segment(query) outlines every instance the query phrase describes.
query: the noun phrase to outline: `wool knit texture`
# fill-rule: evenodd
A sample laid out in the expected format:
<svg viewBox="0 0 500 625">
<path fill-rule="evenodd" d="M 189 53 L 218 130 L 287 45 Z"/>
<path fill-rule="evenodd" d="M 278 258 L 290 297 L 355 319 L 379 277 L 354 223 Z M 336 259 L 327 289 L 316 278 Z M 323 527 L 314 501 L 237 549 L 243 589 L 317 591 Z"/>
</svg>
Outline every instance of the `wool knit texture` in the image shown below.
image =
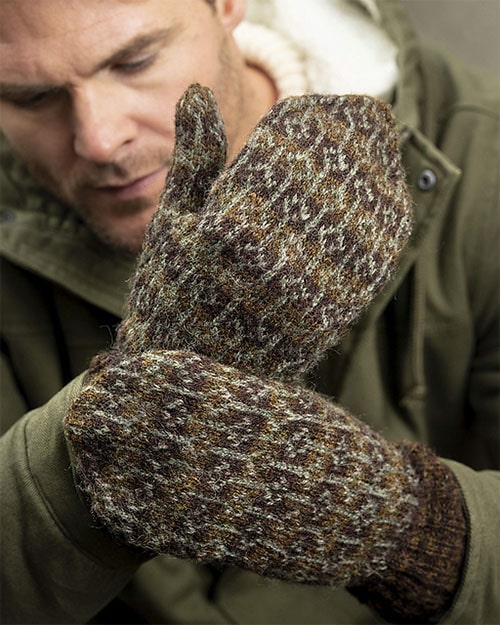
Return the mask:
<svg viewBox="0 0 500 625">
<path fill-rule="evenodd" d="M 124 541 L 147 550 L 212 563 L 239 566 L 267 576 L 299 582 L 341 585 L 357 582 L 386 568 L 387 557 L 402 539 L 416 509 L 418 481 L 401 452 L 337 406 L 304 389 L 262 379 L 189 352 L 166 352 L 162 350 L 110 360 L 76 401 L 65 423 L 77 461 L 77 472 L 97 518 Z"/>
<path fill-rule="evenodd" d="M 295 383 L 339 337 L 389 279 L 411 229 L 411 206 L 398 154 L 395 127 L 388 107 L 366 97 L 305 96 L 280 103 L 262 120 L 233 164 L 225 170 L 226 148 L 223 124 L 210 91 L 193 85 L 177 107 L 177 149 L 157 215 L 148 231 L 115 347 L 93 359 L 85 386 L 64 420 L 78 481 L 96 519 L 123 542 L 153 553 L 163 553 L 212 564 L 238 566 L 273 578 L 338 586 L 356 586 L 362 599 L 369 593 L 383 606 L 384 598 L 426 593 L 422 614 L 432 614 L 452 596 L 465 529 L 459 492 L 451 472 L 425 447 L 390 443 L 342 408 Z M 442 553 L 438 574 L 432 575 L 434 555 Z M 421 549 L 430 553 L 422 565 Z"/>
<path fill-rule="evenodd" d="M 136 352 L 155 348 L 191 350 L 245 370 L 283 380 L 300 379 L 341 336 L 390 278 L 412 229 L 412 205 L 401 164 L 395 121 L 387 104 L 364 96 L 303 96 L 279 102 L 260 122 L 234 163 L 220 174 L 225 160 L 224 127 L 211 91 L 194 84 L 186 93 L 177 108 L 177 146 L 173 166 L 156 216 L 148 233 L 132 287 L 127 315 L 118 335 L 118 348 Z"/>
</svg>

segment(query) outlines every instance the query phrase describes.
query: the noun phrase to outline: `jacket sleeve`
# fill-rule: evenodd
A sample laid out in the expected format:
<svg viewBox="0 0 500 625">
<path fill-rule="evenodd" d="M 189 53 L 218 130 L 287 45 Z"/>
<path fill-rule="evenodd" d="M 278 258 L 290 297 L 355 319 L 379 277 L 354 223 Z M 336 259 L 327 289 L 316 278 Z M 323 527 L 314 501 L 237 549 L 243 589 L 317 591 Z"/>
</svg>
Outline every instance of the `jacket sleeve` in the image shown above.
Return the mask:
<svg viewBox="0 0 500 625">
<path fill-rule="evenodd" d="M 462 464 L 451 461 L 446 461 L 455 474 L 462 489 L 469 526 L 467 552 L 462 580 L 452 607 L 443 620 L 442 624 L 497 623 L 500 612 L 498 589 L 500 585 L 500 574 L 498 524 L 500 516 L 500 473 L 496 471 L 485 471 L 477 472 Z"/>
<path fill-rule="evenodd" d="M 449 462 L 462 488 L 469 525 L 468 548 L 462 584 L 446 623 L 500 623 L 500 534 L 498 530 L 500 514 L 500 252 L 498 244 L 500 233 L 500 195 L 498 169 L 500 143 L 490 138 L 498 135 L 498 119 L 492 116 L 489 134 L 483 137 L 472 123 L 478 141 L 482 141 L 482 156 L 474 163 L 467 163 L 464 169 L 475 171 L 476 186 L 472 185 L 471 197 L 479 201 L 470 202 L 472 213 L 464 242 L 464 256 L 467 269 L 467 282 L 475 342 L 474 351 L 471 358 L 465 400 L 469 412 L 464 427 L 463 443 L 459 459 L 462 463 Z M 471 122 L 473 115 L 462 113 L 465 121 Z M 479 150 L 473 152 L 477 160 Z M 477 174 L 477 168 L 481 169 L 481 175 Z"/>
<path fill-rule="evenodd" d="M 144 560 L 142 556 L 117 544 L 104 531 L 94 527 L 89 513 L 74 487 L 71 465 L 62 428 L 62 421 L 66 408 L 81 388 L 81 376 L 68 385 L 44 406 L 28 413 L 14 424 L 0 439 L 0 453 L 2 484 L 1 522 L 2 526 L 2 558 L 1 581 L 2 588 L 1 623 L 71 623 L 87 621 L 117 594 Z M 9 387 L 9 376 L 2 376 L 2 393 L 15 393 Z"/>
</svg>

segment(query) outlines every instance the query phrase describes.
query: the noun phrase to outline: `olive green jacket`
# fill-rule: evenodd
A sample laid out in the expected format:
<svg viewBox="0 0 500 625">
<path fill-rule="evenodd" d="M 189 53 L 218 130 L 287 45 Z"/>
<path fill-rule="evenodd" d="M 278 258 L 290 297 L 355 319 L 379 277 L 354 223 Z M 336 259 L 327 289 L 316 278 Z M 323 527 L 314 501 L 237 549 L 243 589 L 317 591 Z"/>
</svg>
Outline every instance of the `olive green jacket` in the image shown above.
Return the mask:
<svg viewBox="0 0 500 625">
<path fill-rule="evenodd" d="M 114 326 L 119 320 L 133 260 L 105 248 L 75 217 L 35 185 L 3 144 L 2 150 L 1 271 L 1 352 L 2 602 L 2 623 L 67 623 L 87 621 L 117 595 L 150 623 L 374 623 L 382 620 L 342 589 L 294 585 L 259 578 L 241 570 L 218 570 L 164 557 L 147 560 L 115 542 L 92 521 L 75 488 L 61 424 L 70 401 L 80 389 L 81 375 L 92 355 L 110 344 Z M 400 46 L 401 76 L 394 108 L 401 122 L 401 144 L 415 203 L 415 230 L 392 286 L 376 299 L 353 331 L 310 378 L 318 390 L 332 396 L 390 439 L 410 438 L 428 443 L 449 463 L 461 484 L 469 523 L 467 556 L 459 593 L 442 623 L 500 623 L 500 567 L 499 390 L 499 292 L 498 171 L 499 127 L 498 86 L 491 80 L 467 72 L 441 55 L 419 48 L 397 2 L 387 0 L 379 4 L 389 31 Z M 115 602 L 100 622 L 139 622 L 139 617 L 116 612 L 121 605 Z"/>
</svg>

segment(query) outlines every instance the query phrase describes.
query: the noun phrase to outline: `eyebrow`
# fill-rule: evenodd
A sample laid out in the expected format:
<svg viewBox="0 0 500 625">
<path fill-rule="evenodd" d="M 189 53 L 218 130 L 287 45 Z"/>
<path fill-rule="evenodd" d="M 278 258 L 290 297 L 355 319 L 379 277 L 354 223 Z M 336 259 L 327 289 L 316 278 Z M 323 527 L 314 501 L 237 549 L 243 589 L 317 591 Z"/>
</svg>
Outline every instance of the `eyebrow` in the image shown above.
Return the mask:
<svg viewBox="0 0 500 625">
<path fill-rule="evenodd" d="M 167 28 L 158 29 L 146 34 L 139 35 L 133 38 L 123 46 L 92 68 L 90 72 L 92 74 L 97 72 L 107 67 L 123 62 L 124 59 L 131 57 L 143 51 L 149 47 L 155 44 L 164 42 L 171 37 L 176 29 L 175 26 Z M 9 100 L 23 97 L 46 91 L 55 91 L 61 87 L 49 84 L 30 84 L 0 83 L 0 99 Z"/>
<path fill-rule="evenodd" d="M 170 38 L 175 30 L 178 30 L 174 27 L 170 27 L 168 28 L 158 29 L 146 34 L 136 36 L 130 41 L 103 61 L 99 62 L 93 71 L 98 71 L 121 61 L 127 57 L 133 56 L 154 44 L 163 42 Z"/>
</svg>

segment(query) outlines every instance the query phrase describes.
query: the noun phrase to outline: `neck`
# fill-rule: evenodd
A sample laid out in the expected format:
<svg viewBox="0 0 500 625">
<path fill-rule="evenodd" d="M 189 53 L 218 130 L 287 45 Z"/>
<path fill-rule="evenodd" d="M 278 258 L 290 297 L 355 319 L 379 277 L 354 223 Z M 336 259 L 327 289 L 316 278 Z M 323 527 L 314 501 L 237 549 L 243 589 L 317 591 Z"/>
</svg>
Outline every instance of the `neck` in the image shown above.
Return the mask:
<svg viewBox="0 0 500 625">
<path fill-rule="evenodd" d="M 259 119 L 266 114 L 269 109 L 278 101 L 278 90 L 272 78 L 264 70 L 257 66 L 252 64 L 247 64 L 247 70 L 249 78 L 249 83 L 255 105 L 255 112 Z"/>
<path fill-rule="evenodd" d="M 261 119 L 278 100 L 278 91 L 273 81 L 269 75 L 255 65 L 249 64 L 245 64 L 245 92 L 246 112 L 238 134 L 239 138 L 233 145 L 228 154 L 228 161 L 230 162 L 235 158 L 246 142 L 250 134 Z"/>
</svg>

